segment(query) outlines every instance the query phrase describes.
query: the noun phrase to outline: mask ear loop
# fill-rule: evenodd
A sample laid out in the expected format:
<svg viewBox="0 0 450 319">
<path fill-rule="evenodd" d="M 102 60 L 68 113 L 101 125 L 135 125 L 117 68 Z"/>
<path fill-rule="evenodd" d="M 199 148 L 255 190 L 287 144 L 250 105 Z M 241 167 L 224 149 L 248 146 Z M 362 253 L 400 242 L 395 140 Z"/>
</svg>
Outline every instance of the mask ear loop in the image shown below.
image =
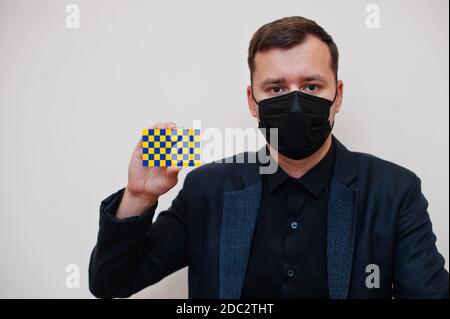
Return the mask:
<svg viewBox="0 0 450 319">
<path fill-rule="evenodd" d="M 336 87 L 335 95 L 333 99 L 330 107 L 333 105 L 337 97 L 337 93 L 338 91 Z"/>
<path fill-rule="evenodd" d="M 330 108 L 333 106 L 337 97 L 337 91 L 338 93 L 337 84 L 336 82 L 336 88 L 335 95 L 330 106 Z M 335 122 L 334 120 L 333 123 L 330 128 L 330 132 L 331 132 L 334 126 Z"/>
<path fill-rule="evenodd" d="M 251 92 L 253 99 L 258 106 L 258 103 L 254 95 L 253 90 L 253 82 L 251 78 Z"/>
<path fill-rule="evenodd" d="M 323 122 L 322 126 L 318 128 L 314 129 L 316 130 L 320 130 L 323 129 L 326 124 L 330 125 L 329 133 L 330 132 L 331 132 L 333 128 L 334 124 L 334 121 L 332 125 L 328 124 L 331 122 L 328 120 L 325 122 Z M 333 99 L 331 102 L 330 108 L 332 107 L 337 97 L 337 89 L 336 89 L 334 98 Z"/>
<path fill-rule="evenodd" d="M 265 136 L 267 141 L 266 146 L 266 156 L 269 156 L 270 154 L 269 146 L 270 142 L 270 129 L 265 128 L 262 126 L 260 121 L 258 121 L 259 123 L 259 128 L 261 128 L 261 127 L 265 129 Z M 252 97 L 254 101 L 258 106 L 259 107 L 258 101 L 256 99 L 253 92 L 253 83 L 251 78 L 251 91 Z M 259 110 L 258 111 L 259 113 Z"/>
</svg>

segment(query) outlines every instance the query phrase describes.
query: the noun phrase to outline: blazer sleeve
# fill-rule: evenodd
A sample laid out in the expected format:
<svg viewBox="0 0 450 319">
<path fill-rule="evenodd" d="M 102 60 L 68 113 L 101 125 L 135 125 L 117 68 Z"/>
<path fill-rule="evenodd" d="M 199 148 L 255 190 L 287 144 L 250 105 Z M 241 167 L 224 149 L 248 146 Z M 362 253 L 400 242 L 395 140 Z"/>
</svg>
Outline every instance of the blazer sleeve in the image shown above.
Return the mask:
<svg viewBox="0 0 450 319">
<path fill-rule="evenodd" d="M 163 278 L 187 265 L 187 241 L 186 216 L 183 188 L 172 202 L 170 208 L 160 213 L 155 222 L 152 223 L 158 202 L 140 216 L 119 219 L 114 217 L 125 189 L 121 189 L 101 202 L 99 228 L 97 242 L 92 252 L 89 265 L 89 288 L 92 294 L 98 298 L 122 298 L 127 297 L 159 281 Z"/>
<path fill-rule="evenodd" d="M 436 247 L 436 237 L 432 229 L 432 224 L 429 215 L 427 211 L 428 203 L 421 190 L 421 180 L 415 175 L 413 181 L 402 203 L 399 217 L 397 227 L 394 269 L 393 288 L 395 298 L 449 298 L 449 275 L 444 266 L 445 262 L 443 257 L 438 251 Z"/>
</svg>

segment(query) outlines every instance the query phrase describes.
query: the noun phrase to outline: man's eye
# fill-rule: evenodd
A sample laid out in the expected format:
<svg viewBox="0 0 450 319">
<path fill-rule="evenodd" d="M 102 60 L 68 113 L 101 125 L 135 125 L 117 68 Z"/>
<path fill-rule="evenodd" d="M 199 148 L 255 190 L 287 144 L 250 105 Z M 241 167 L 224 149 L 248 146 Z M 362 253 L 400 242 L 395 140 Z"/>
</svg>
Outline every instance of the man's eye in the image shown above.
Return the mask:
<svg viewBox="0 0 450 319">
<path fill-rule="evenodd" d="M 282 92 L 282 88 L 280 87 L 274 87 L 270 89 L 271 93 L 278 94 Z"/>
<path fill-rule="evenodd" d="M 309 84 L 311 85 L 307 85 L 305 88 L 306 91 L 311 92 L 315 92 L 318 88 L 318 86 L 314 84 Z"/>
</svg>

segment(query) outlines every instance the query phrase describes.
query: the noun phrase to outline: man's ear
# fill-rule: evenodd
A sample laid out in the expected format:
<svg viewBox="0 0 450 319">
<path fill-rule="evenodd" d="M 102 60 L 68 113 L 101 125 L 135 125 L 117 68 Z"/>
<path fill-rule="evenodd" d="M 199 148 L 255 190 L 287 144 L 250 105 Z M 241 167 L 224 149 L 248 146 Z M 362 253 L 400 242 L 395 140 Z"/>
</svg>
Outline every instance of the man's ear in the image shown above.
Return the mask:
<svg viewBox="0 0 450 319">
<path fill-rule="evenodd" d="M 248 85 L 247 88 L 247 98 L 249 110 L 253 117 L 257 118 L 258 114 L 258 106 L 254 100 L 252 94 L 252 90 L 251 85 Z"/>
<path fill-rule="evenodd" d="M 334 104 L 334 108 L 336 114 L 337 113 L 340 111 L 341 104 L 342 106 L 344 88 L 344 84 L 342 80 L 339 80 L 337 84 L 337 95 L 336 100 Z"/>
</svg>

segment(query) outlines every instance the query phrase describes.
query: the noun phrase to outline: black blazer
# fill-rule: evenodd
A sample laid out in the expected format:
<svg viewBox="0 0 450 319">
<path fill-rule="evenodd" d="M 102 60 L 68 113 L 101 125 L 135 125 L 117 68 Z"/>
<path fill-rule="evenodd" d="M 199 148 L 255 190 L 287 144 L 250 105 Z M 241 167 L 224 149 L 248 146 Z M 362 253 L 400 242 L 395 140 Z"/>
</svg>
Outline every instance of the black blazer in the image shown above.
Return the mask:
<svg viewBox="0 0 450 319">
<path fill-rule="evenodd" d="M 262 182 L 258 163 L 210 163 L 191 171 L 186 177 L 182 188 L 169 209 L 162 211 L 152 224 L 156 205 L 141 216 L 118 220 L 114 216 L 123 193 L 123 188 L 102 201 L 100 208 L 100 225 L 97 244 L 92 253 L 89 268 L 90 291 L 99 298 L 126 297 L 156 282 L 175 271 L 188 265 L 189 298 L 239 298 L 244 280 L 257 215 L 261 198 Z M 436 240 L 427 210 L 428 203 L 421 191 L 420 180 L 414 173 L 397 165 L 367 154 L 350 152 L 333 136 L 335 159 L 332 179 L 330 183 L 327 234 L 328 279 L 330 298 L 448 298 L 449 276 L 444 267 L 444 259 L 438 252 L 435 245 Z M 379 269 L 379 288 L 367 287 L 366 281 L 373 272 L 373 265 Z"/>
</svg>

